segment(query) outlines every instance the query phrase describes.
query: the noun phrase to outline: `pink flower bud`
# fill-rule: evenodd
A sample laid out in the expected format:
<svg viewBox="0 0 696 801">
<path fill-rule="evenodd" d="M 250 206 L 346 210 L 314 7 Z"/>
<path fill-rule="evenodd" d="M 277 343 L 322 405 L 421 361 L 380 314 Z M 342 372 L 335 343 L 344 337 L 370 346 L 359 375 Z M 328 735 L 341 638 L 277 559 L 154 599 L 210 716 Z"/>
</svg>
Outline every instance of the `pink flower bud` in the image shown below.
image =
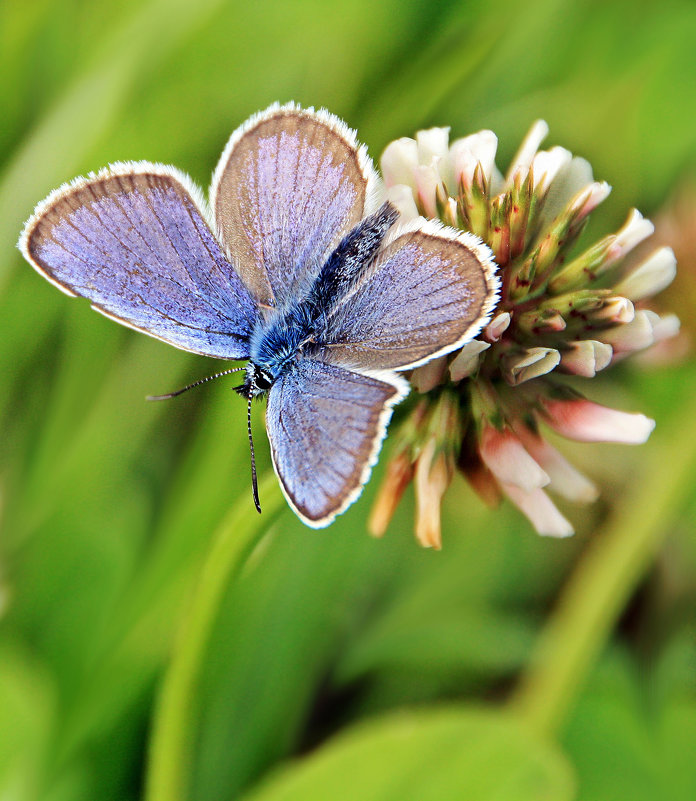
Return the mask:
<svg viewBox="0 0 696 801">
<path fill-rule="evenodd" d="M 661 291 L 672 282 L 676 274 L 676 260 L 673 250 L 668 247 L 662 247 L 657 250 L 646 260 L 635 269 L 615 287 L 616 292 L 635 301 L 654 295 Z"/>
<path fill-rule="evenodd" d="M 442 214 L 442 220 L 448 225 L 455 228 L 459 227 L 458 210 L 458 205 L 456 200 L 451 197 L 447 197 Z"/>
<path fill-rule="evenodd" d="M 612 347 L 614 353 L 625 353 L 645 349 L 654 343 L 653 327 L 650 315 L 655 313 L 639 310 L 632 321 L 626 324 L 613 327 L 601 332 L 598 336 Z"/>
<path fill-rule="evenodd" d="M 611 345 L 595 340 L 582 340 L 569 343 L 568 349 L 563 352 L 561 358 L 561 367 L 566 371 L 583 377 L 590 378 L 610 364 L 613 352 Z"/>
<path fill-rule="evenodd" d="M 640 413 L 628 413 L 606 407 L 583 399 L 569 400 L 557 400 L 541 399 L 544 410 L 544 419 L 549 426 L 561 435 L 574 440 L 588 442 L 613 442 L 631 444 L 642 444 L 647 440 L 655 425 L 653 420 Z"/>
<path fill-rule="evenodd" d="M 596 500 L 599 494 L 596 486 L 577 470 L 552 446 L 542 437 L 522 423 L 518 423 L 514 429 L 527 451 L 550 477 L 549 489 L 573 502 L 580 503 L 590 503 Z"/>
<path fill-rule="evenodd" d="M 557 146 L 547 151 L 539 151 L 534 157 L 531 164 L 534 182 L 534 189 L 540 194 L 546 194 L 551 184 L 555 179 L 558 173 L 569 165 L 572 158 L 572 153 L 564 148 Z"/>
<path fill-rule="evenodd" d="M 480 435 L 480 454 L 483 462 L 502 484 L 514 485 L 527 492 L 535 488 L 544 486 L 549 483 L 549 477 L 526 450 L 519 439 L 510 429 L 506 428 L 501 431 L 486 423 Z"/>
<path fill-rule="evenodd" d="M 509 326 L 511 321 L 511 316 L 509 312 L 501 312 L 494 317 L 484 331 L 484 335 L 487 340 L 492 343 L 499 341 L 503 334 Z"/>
<path fill-rule="evenodd" d="M 524 352 L 509 354 L 503 358 L 503 376 L 509 385 L 514 386 L 545 374 L 553 370 L 560 363 L 560 355 L 558 351 L 552 348 L 540 347 L 527 348 Z"/>
<path fill-rule="evenodd" d="M 478 368 L 480 361 L 480 354 L 491 346 L 489 343 L 474 339 L 470 342 L 465 344 L 459 351 L 450 365 L 450 376 L 452 381 L 456 383 L 473 374 Z"/>
<path fill-rule="evenodd" d="M 586 200 L 591 193 L 594 185 L 591 165 L 586 160 L 576 156 L 560 169 L 555 177 L 540 211 L 537 224 L 540 230 L 547 230 L 555 220 L 557 224 L 562 218 L 566 221 L 574 221 L 575 227 L 582 218 L 578 216 L 578 202 Z M 589 213 L 590 207 L 585 214 Z"/>
<path fill-rule="evenodd" d="M 606 323 L 623 324 L 630 323 L 634 318 L 635 314 L 635 310 L 631 301 L 623 297 L 611 297 L 606 299 L 601 308 L 592 314 L 592 318 L 594 322 L 601 321 Z"/>
<path fill-rule="evenodd" d="M 569 522 L 559 511 L 543 490 L 538 488 L 527 492 L 516 486 L 503 484 L 502 490 L 529 520 L 540 535 L 556 537 L 570 537 L 574 532 L 573 528 Z"/>
<path fill-rule="evenodd" d="M 416 138 L 419 162 L 423 164 L 431 163 L 433 157 L 445 160 L 448 156 L 449 144 L 449 127 L 433 127 L 433 128 L 421 130 L 416 133 Z"/>
<path fill-rule="evenodd" d="M 548 125 L 544 120 L 537 120 L 533 124 L 528 132 L 512 162 L 505 179 L 505 187 L 506 189 L 513 185 L 516 176 L 519 175 L 523 181 L 529 171 L 533 159 L 541 143 L 548 134 L 549 130 Z"/>
<path fill-rule="evenodd" d="M 482 176 L 489 185 L 495 164 L 495 158 L 498 141 L 496 135 L 491 131 L 484 130 L 472 135 L 455 140 L 450 147 L 449 155 L 453 170 L 455 183 L 454 192 L 461 183 L 467 190 L 471 187 L 477 165 L 481 166 Z"/>
<path fill-rule="evenodd" d="M 431 547 L 437 550 L 441 549 L 441 504 L 442 498 L 451 481 L 453 468 L 443 452 L 437 452 L 435 440 L 431 439 L 427 443 L 418 459 L 415 475 L 416 505 L 416 521 L 415 532 L 418 540 L 423 547 Z"/>
<path fill-rule="evenodd" d="M 419 367 L 414 370 L 411 377 L 411 383 L 418 392 L 423 393 L 427 393 L 443 382 L 447 369 L 447 357 L 443 356 L 434 359 Z"/>
<path fill-rule="evenodd" d="M 647 312 L 653 328 L 653 337 L 655 343 L 661 342 L 677 335 L 680 330 L 680 320 L 676 315 L 671 314 L 660 316 L 652 312 Z"/>
<path fill-rule="evenodd" d="M 609 249 L 605 264 L 612 263 L 623 257 L 638 244 L 653 233 L 654 229 L 654 225 L 651 221 L 644 218 L 637 209 L 632 209 L 625 224 L 615 235 L 614 240 Z"/>
<path fill-rule="evenodd" d="M 450 165 L 449 154 L 449 127 L 433 127 L 433 128 L 417 131 L 416 136 L 419 163 L 425 165 L 435 165 L 441 180 L 447 184 L 451 191 L 455 191 L 450 187 L 453 180 L 453 172 Z"/>
<path fill-rule="evenodd" d="M 606 182 L 594 182 L 577 194 L 573 200 L 571 206 L 571 210 L 574 214 L 577 221 L 584 219 L 589 214 L 602 202 L 607 198 L 611 191 L 610 185 Z"/>
<path fill-rule="evenodd" d="M 396 184 L 386 189 L 386 197 L 397 209 L 401 213 L 400 223 L 408 222 L 417 218 L 420 216 L 416 205 L 412 188 L 403 184 Z"/>
<path fill-rule="evenodd" d="M 438 217 L 437 200 L 437 192 L 438 188 L 441 184 L 440 174 L 434 162 L 429 165 L 419 165 L 415 168 L 414 173 L 417 197 L 424 212 L 426 217 Z"/>
<path fill-rule="evenodd" d="M 385 185 L 389 187 L 398 184 L 403 184 L 415 188 L 414 170 L 419 164 L 417 144 L 415 140 L 407 137 L 403 137 L 390 143 L 383 152 L 380 162 Z"/>
<path fill-rule="evenodd" d="M 368 530 L 374 537 L 382 537 L 386 531 L 404 492 L 413 478 L 414 468 L 408 453 L 402 452 L 388 462 L 385 477 L 379 490 L 368 520 Z"/>
</svg>

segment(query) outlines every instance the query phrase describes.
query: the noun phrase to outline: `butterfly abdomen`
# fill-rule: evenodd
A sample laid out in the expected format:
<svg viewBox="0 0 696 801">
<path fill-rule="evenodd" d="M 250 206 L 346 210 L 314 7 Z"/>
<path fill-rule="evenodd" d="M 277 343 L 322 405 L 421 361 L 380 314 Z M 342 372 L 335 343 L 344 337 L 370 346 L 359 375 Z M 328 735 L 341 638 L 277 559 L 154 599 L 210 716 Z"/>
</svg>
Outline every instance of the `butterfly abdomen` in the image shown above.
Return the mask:
<svg viewBox="0 0 696 801">
<path fill-rule="evenodd" d="M 388 231 L 398 218 L 399 214 L 395 207 L 386 201 L 374 214 L 366 218 L 346 235 L 326 261 L 314 282 L 305 302 L 309 306 L 316 310 L 316 319 L 326 313 L 352 290 L 362 280 L 373 261 L 382 242 Z"/>
</svg>

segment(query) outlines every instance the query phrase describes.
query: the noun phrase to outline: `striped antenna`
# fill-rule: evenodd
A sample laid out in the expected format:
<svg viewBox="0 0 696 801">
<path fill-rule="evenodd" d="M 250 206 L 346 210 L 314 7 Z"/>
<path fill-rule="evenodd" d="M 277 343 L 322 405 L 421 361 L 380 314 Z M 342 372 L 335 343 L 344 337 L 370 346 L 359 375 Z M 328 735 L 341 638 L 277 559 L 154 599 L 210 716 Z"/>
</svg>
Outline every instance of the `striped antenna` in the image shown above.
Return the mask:
<svg viewBox="0 0 696 801">
<path fill-rule="evenodd" d="M 257 511 L 260 515 L 261 509 L 259 500 L 255 457 L 252 434 L 251 419 L 251 414 L 252 396 L 250 390 L 248 397 L 247 414 L 248 434 L 251 458 L 251 464 L 252 486 L 254 502 Z"/>
<path fill-rule="evenodd" d="M 151 396 L 147 396 L 145 400 L 152 401 L 157 401 L 169 399 L 180 395 L 189 390 L 197 387 L 220 377 L 228 375 L 232 373 L 246 370 L 245 366 L 238 368 L 234 368 L 223 371 L 199 380 L 176 391 L 167 394 Z"/>
</svg>

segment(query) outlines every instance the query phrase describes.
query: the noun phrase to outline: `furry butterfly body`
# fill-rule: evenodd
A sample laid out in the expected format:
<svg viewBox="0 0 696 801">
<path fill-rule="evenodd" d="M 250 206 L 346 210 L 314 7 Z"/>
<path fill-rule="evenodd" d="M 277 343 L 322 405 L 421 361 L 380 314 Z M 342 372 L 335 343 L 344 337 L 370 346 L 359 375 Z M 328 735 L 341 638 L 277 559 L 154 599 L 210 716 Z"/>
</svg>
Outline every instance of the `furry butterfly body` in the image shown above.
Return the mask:
<svg viewBox="0 0 696 801">
<path fill-rule="evenodd" d="M 20 238 L 20 249 L 35 268 L 63 291 L 88 298 L 96 309 L 114 319 L 185 350 L 219 358 L 249 360 L 241 392 L 246 398 L 268 395 L 266 422 L 274 467 L 290 505 L 305 522 L 314 527 L 327 525 L 359 495 L 378 453 L 393 406 L 406 395 L 408 384 L 396 373 L 453 350 L 476 335 L 487 320 L 496 300 L 497 282 L 489 250 L 473 236 L 424 219 L 401 227 L 394 207 L 381 201 L 379 178 L 353 132 L 330 113 L 276 105 L 249 120 L 233 134 L 213 175 L 210 209 L 188 177 L 173 168 L 145 163 L 123 163 L 59 188 L 38 206 Z"/>
</svg>

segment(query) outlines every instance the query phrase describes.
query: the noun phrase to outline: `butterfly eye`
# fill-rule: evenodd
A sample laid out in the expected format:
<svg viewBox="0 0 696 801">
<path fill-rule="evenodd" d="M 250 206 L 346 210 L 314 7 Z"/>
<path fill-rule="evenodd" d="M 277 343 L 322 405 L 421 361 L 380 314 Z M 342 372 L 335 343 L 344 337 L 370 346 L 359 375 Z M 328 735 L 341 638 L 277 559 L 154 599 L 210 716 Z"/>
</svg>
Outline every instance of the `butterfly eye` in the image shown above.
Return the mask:
<svg viewBox="0 0 696 801">
<path fill-rule="evenodd" d="M 262 370 L 258 370 L 255 375 L 254 380 L 255 385 L 258 390 L 264 391 L 270 389 L 272 385 L 273 381 L 271 376 L 266 372 Z"/>
</svg>

